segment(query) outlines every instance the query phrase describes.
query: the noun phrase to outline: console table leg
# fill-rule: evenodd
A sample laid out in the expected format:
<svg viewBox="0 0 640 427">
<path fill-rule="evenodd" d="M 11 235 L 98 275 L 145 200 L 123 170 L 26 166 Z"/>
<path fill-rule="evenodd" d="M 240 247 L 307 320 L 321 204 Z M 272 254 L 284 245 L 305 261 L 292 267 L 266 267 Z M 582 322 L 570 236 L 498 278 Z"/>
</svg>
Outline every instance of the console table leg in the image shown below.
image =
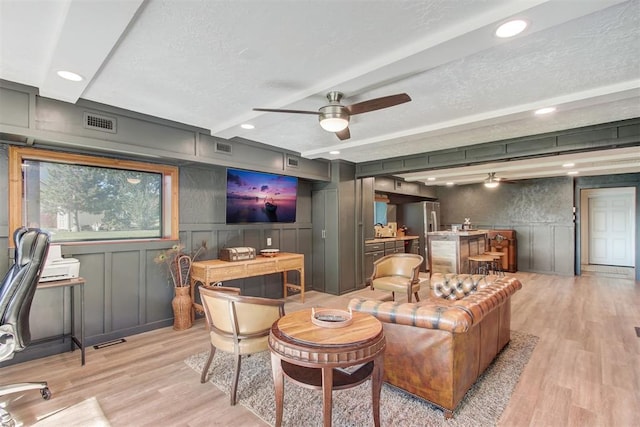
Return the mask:
<svg viewBox="0 0 640 427">
<path fill-rule="evenodd" d="M 323 401 L 323 427 L 330 427 L 332 423 L 332 399 L 333 377 L 333 368 L 329 367 L 327 368 L 322 368 L 322 379 Z"/>
<path fill-rule="evenodd" d="M 272 372 L 273 376 L 275 393 L 276 418 L 275 425 L 276 427 L 280 427 L 282 425 L 283 415 L 283 405 L 284 383 L 284 375 L 282 370 L 281 359 L 272 352 L 271 355 Z"/>
</svg>

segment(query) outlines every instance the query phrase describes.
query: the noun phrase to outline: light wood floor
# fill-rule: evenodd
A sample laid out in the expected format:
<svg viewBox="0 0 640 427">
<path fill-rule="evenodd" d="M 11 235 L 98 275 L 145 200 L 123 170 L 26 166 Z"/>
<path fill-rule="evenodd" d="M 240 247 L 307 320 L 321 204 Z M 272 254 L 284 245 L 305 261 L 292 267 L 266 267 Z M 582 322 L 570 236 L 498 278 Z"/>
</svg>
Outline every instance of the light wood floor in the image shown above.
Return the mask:
<svg viewBox="0 0 640 427">
<path fill-rule="evenodd" d="M 597 277 L 569 277 L 516 273 L 525 286 L 512 298 L 512 329 L 537 335 L 540 340 L 500 421 L 500 426 L 640 426 L 640 338 L 636 336 L 635 327 L 640 327 L 640 282 Z M 0 398 L 16 418 L 28 426 L 47 414 L 95 396 L 113 426 L 259 426 L 266 425 L 241 405 L 229 406 L 228 397 L 210 383 L 200 384 L 199 375 L 182 362 L 188 355 L 208 350 L 208 342 L 203 322 L 199 321 L 192 329 L 180 332 L 167 328 L 128 337 L 127 342 L 98 350 L 87 349 L 87 366 L 80 367 L 79 352 L 61 354 L 0 369 L 1 382 L 5 383 L 44 379 L 48 381 L 54 398 L 43 401 L 36 390 Z M 352 295 L 337 297 L 308 291 L 306 304 L 300 304 L 297 296 L 290 297 L 286 307 L 288 312 L 311 306 L 344 308 Z M 369 296 L 382 294 L 366 289 L 358 292 Z"/>
</svg>

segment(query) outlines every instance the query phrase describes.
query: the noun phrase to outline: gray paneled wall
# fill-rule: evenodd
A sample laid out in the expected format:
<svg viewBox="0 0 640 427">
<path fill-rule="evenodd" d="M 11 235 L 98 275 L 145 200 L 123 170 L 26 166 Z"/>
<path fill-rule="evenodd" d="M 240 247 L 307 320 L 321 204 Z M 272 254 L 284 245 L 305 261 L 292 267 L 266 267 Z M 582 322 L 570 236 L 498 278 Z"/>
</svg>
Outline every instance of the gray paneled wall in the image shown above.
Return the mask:
<svg viewBox="0 0 640 427">
<path fill-rule="evenodd" d="M 574 239 L 575 227 L 573 219 L 573 179 L 568 177 L 529 180 L 512 183 L 504 183 L 493 189 L 487 188 L 480 184 L 451 187 L 438 187 L 438 196 L 441 206 L 441 222 L 446 228 L 450 224 L 462 223 L 465 218 L 470 218 L 473 225 L 479 228 L 500 229 L 515 229 L 517 234 L 518 270 L 525 271 L 570 275 L 574 274 Z"/>
<path fill-rule="evenodd" d="M 132 243 L 63 245 L 63 255 L 79 259 L 81 264 L 80 273 L 86 280 L 85 292 L 86 328 L 87 343 L 90 345 L 172 324 L 172 311 L 170 303 L 173 296 L 173 289 L 163 271 L 154 261 L 159 251 L 171 246 L 172 242 L 130 242 Z M 217 258 L 219 249 L 228 246 L 250 246 L 260 249 L 266 247 L 266 237 L 272 238 L 272 247 L 286 251 L 303 253 L 305 257 L 305 280 L 307 287 L 311 288 L 311 182 L 300 178 L 298 188 L 297 219 L 296 223 L 231 225 L 226 225 L 226 167 L 201 164 L 201 166 L 184 166 L 180 168 L 180 241 L 188 248 L 198 247 L 202 241 L 206 242 L 208 249 L 201 259 Z M 69 290 L 51 289 L 37 292 L 32 308 L 31 327 L 34 340 L 70 332 Z M 225 284 L 242 288 L 244 294 L 282 298 L 281 274 L 232 281 Z M 0 275 L 4 275 L 9 264 L 8 206 L 7 173 L 0 175 L 0 200 L 5 200 L 0 209 Z M 48 344 L 47 349 L 38 348 L 30 353 L 29 349 L 13 362 L 68 350 L 68 341 L 64 344 Z M 0 143 L 0 169 L 7 170 L 7 145 Z M 298 273 L 290 273 L 289 282 L 300 283 Z"/>
</svg>

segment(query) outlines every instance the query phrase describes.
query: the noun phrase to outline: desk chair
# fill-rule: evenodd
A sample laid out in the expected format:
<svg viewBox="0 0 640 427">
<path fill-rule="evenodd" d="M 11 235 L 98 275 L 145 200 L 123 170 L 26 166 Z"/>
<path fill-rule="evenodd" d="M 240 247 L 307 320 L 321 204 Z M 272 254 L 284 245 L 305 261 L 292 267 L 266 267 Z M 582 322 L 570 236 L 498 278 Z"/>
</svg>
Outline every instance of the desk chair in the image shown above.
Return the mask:
<svg viewBox="0 0 640 427">
<path fill-rule="evenodd" d="M 380 290 L 391 291 L 394 302 L 396 293 L 406 294 L 408 303 L 412 302 L 412 293 L 419 302 L 420 279 L 419 276 L 419 270 L 424 258 L 419 254 L 401 253 L 395 253 L 384 256 L 374 262 L 374 268 L 372 276 L 368 281 L 372 290 Z"/>
<path fill-rule="evenodd" d="M 30 309 L 43 266 L 45 262 L 50 242 L 49 234 L 38 229 L 19 228 L 14 232 L 15 252 L 14 263 L 5 276 L 0 286 L 0 361 L 11 359 L 15 353 L 24 350 L 31 342 L 29 323 Z M 39 389 L 43 398 L 47 400 L 52 396 L 46 382 L 26 382 L 0 386 L 0 397 L 12 393 L 35 389 Z M 13 425 L 13 420 L 9 412 L 0 407 L 0 424 L 5 425 Z"/>
<path fill-rule="evenodd" d="M 284 300 L 277 300 L 265 298 L 239 295 L 240 290 L 236 288 L 199 286 L 199 290 L 209 329 L 210 345 L 210 354 L 201 374 L 201 383 L 205 383 L 210 365 L 217 349 L 235 355 L 235 367 L 230 396 L 230 404 L 235 406 L 237 388 L 241 363 L 241 356 L 257 353 L 268 349 L 268 338 L 271 327 L 274 322 L 284 315 Z"/>
</svg>

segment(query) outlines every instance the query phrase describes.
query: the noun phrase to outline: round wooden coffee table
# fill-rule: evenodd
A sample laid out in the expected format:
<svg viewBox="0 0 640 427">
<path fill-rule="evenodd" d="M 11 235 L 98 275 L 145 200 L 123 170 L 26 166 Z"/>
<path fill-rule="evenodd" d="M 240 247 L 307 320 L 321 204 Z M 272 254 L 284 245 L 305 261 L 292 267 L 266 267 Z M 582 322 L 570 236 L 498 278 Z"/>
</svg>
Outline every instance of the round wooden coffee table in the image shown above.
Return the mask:
<svg viewBox="0 0 640 427">
<path fill-rule="evenodd" d="M 274 323 L 270 332 L 269 341 L 275 390 L 276 410 L 276 426 L 281 426 L 283 417 L 284 376 L 304 387 L 323 390 L 323 426 L 330 426 L 332 415 L 332 391 L 353 387 L 362 383 L 371 377 L 373 417 L 375 426 L 380 426 L 379 405 L 383 374 L 383 356 L 386 344 L 381 323 L 371 315 L 354 311 L 351 325 L 336 329 L 317 326 L 311 322 L 311 308 L 286 315 Z"/>
</svg>

